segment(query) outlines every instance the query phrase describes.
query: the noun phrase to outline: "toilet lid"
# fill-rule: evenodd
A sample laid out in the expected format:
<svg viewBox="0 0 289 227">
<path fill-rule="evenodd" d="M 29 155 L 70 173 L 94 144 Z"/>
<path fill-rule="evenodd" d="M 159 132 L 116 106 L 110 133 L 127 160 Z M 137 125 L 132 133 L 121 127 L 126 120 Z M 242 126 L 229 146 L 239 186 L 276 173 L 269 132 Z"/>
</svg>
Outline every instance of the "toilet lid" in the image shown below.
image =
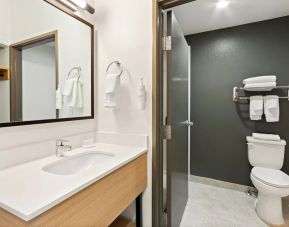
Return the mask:
<svg viewBox="0 0 289 227">
<path fill-rule="evenodd" d="M 259 167 L 254 167 L 252 170 L 252 175 L 259 180 L 268 185 L 280 188 L 289 188 L 289 176 L 280 170 L 271 169 L 267 168 Z"/>
</svg>

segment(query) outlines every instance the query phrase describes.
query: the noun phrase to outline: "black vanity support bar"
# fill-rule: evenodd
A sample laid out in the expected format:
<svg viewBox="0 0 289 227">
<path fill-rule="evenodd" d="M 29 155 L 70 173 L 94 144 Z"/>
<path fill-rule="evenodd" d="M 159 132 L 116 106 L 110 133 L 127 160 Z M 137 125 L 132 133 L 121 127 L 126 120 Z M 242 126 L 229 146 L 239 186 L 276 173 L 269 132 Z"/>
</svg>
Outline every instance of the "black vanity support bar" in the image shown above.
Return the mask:
<svg viewBox="0 0 289 227">
<path fill-rule="evenodd" d="M 142 227 L 142 194 L 140 194 L 136 199 L 136 227 Z"/>
</svg>

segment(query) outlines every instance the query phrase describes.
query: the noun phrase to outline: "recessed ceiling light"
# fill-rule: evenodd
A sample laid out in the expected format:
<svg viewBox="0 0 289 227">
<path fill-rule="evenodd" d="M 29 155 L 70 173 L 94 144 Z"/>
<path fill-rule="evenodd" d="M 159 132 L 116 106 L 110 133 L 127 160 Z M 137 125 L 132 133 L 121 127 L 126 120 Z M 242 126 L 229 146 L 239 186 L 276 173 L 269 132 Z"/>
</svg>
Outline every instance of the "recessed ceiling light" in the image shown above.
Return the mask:
<svg viewBox="0 0 289 227">
<path fill-rule="evenodd" d="M 87 2 L 84 0 L 70 0 L 72 3 L 78 6 L 83 9 L 85 9 L 87 6 Z"/>
<path fill-rule="evenodd" d="M 218 2 L 217 1 L 216 7 L 220 9 L 225 8 L 229 5 L 229 1 L 227 0 L 222 0 Z"/>
</svg>

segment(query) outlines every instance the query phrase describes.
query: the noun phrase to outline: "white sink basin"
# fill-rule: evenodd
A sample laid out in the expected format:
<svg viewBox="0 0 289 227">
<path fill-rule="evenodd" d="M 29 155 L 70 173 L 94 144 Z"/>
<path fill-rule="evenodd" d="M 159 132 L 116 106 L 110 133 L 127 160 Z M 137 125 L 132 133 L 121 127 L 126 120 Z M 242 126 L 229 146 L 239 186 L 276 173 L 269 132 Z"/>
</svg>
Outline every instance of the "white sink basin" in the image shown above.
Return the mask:
<svg viewBox="0 0 289 227">
<path fill-rule="evenodd" d="M 92 167 L 102 164 L 109 161 L 110 160 L 114 157 L 114 154 L 105 152 L 91 151 L 80 154 L 63 158 L 63 160 L 60 160 L 49 164 L 43 167 L 42 170 L 46 172 L 58 175 L 71 175 L 76 174 L 82 171 L 87 170 Z"/>
</svg>

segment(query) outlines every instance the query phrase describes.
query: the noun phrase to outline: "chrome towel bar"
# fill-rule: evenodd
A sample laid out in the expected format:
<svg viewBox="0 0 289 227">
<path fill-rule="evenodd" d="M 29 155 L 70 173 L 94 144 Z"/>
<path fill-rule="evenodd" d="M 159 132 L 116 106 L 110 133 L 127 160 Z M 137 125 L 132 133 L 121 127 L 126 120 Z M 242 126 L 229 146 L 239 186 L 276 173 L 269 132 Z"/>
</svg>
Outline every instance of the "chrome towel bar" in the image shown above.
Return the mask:
<svg viewBox="0 0 289 227">
<path fill-rule="evenodd" d="M 234 87 L 233 90 L 233 100 L 234 102 L 238 102 L 240 100 L 248 100 L 251 98 L 248 96 L 241 96 L 239 95 L 239 91 L 242 90 L 244 91 L 247 90 L 243 87 Z M 279 99 L 288 99 L 289 101 L 289 86 L 277 86 L 272 89 L 272 90 L 281 89 L 287 89 L 288 91 L 288 96 L 281 97 L 280 95 Z"/>
</svg>

